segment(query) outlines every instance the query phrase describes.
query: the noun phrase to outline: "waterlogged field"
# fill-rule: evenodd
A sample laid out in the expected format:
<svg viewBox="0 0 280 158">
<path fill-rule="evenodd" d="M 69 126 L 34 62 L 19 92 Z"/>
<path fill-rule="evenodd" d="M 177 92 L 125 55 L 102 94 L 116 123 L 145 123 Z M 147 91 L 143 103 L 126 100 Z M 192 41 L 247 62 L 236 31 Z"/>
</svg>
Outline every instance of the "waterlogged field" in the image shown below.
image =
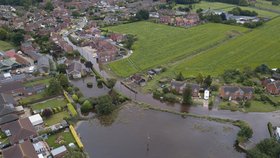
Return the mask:
<svg viewBox="0 0 280 158">
<path fill-rule="evenodd" d="M 136 35 L 138 40 L 135 43 L 133 47 L 135 52 L 128 58 L 110 63 L 109 66 L 117 75 L 122 77 L 126 77 L 135 73 L 139 72 L 161 65 L 184 58 L 194 55 L 201 51 L 209 48 L 218 44 L 222 41 L 227 40 L 231 36 L 236 36 L 242 34 L 242 32 L 246 32 L 248 29 L 242 27 L 219 24 L 214 24 L 210 23 L 187 29 L 152 23 L 150 22 L 138 22 L 106 28 L 109 30 L 115 32 L 130 34 Z"/>
<path fill-rule="evenodd" d="M 215 48 L 204 52 L 192 58 L 187 58 L 178 63 L 172 70 L 177 72 L 181 72 L 187 76 L 192 75 L 196 75 L 200 72 L 206 74 L 217 75 L 221 73 L 226 69 L 239 68 L 243 68 L 246 66 L 255 67 L 263 63 L 268 65 L 271 67 L 280 67 L 280 35 L 280 18 L 276 18 L 263 26 L 259 28 L 255 29 L 251 32 L 244 35 L 231 40 L 226 43 Z"/>
</svg>

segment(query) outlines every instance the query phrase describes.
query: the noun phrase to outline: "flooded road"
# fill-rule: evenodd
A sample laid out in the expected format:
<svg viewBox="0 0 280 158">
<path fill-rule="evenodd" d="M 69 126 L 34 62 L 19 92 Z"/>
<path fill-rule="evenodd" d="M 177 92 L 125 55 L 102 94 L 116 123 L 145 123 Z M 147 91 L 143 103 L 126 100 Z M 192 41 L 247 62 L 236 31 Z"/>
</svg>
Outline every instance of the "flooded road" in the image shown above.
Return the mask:
<svg viewBox="0 0 280 158">
<path fill-rule="evenodd" d="M 74 85 L 74 86 L 79 88 L 82 93 L 83 93 L 84 97 L 88 98 L 91 97 L 97 97 L 102 96 L 108 94 L 109 90 L 106 86 L 100 87 L 97 86 L 97 82 L 95 78 L 96 77 L 85 77 L 87 78 L 83 78 L 78 80 L 70 80 L 70 83 Z M 92 82 L 93 84 L 93 86 L 91 88 L 87 87 L 87 84 L 88 82 Z"/>
<path fill-rule="evenodd" d="M 238 128 L 228 124 L 222 124 L 205 120 L 188 117 L 184 119 L 180 116 L 172 114 L 147 110 L 143 110 L 139 108 L 129 106 L 125 106 L 119 113 L 117 118 L 113 124 L 105 127 L 96 120 L 80 122 L 77 129 L 85 146 L 85 151 L 89 154 L 91 158 L 155 158 L 178 158 L 195 157 L 222 158 L 227 157 L 236 158 L 245 157 L 245 153 L 240 153 L 235 150 L 234 146 L 236 135 L 239 129 Z"/>
</svg>

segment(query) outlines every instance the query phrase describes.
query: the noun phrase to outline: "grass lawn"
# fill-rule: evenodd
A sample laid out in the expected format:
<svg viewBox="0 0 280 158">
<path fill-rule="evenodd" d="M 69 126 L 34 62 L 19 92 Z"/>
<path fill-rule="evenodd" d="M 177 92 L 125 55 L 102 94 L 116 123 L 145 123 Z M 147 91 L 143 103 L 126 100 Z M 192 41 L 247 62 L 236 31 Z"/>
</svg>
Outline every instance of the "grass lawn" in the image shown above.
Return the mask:
<svg viewBox="0 0 280 158">
<path fill-rule="evenodd" d="M 20 100 L 21 103 L 24 104 L 28 104 L 30 102 L 40 99 L 44 98 L 45 96 L 44 92 L 43 92 L 30 96 L 26 97 Z"/>
<path fill-rule="evenodd" d="M 257 101 L 251 101 L 251 104 L 249 108 L 242 108 L 238 106 L 240 105 L 232 103 L 228 104 L 230 102 L 226 102 L 224 101 L 219 105 L 219 109 L 224 110 L 238 111 L 251 112 L 270 112 L 280 110 L 280 109 L 279 105 L 278 107 L 274 107 L 273 105 L 267 103 L 265 104 L 261 102 Z"/>
<path fill-rule="evenodd" d="M 64 98 L 54 98 L 49 100 L 48 100 L 38 103 L 31 105 L 32 109 L 34 110 L 38 110 L 42 109 L 51 108 L 57 107 L 66 106 L 67 102 Z"/>
<path fill-rule="evenodd" d="M 14 46 L 13 45 L 9 43 L 4 41 L 0 41 L 0 51 L 6 51 L 14 48 Z"/>
<path fill-rule="evenodd" d="M 75 141 L 70 131 L 65 132 L 67 131 L 63 132 L 62 132 L 49 136 L 47 140 L 46 141 L 50 147 L 52 147 L 56 148 L 63 145 L 68 146 L 69 143 L 75 143 Z"/>
<path fill-rule="evenodd" d="M 173 27 L 165 25 L 148 22 L 138 22 L 110 27 L 106 29 L 116 32 L 138 35 L 137 36 L 138 39 L 133 46 L 135 52 L 128 58 L 110 63 L 109 66 L 117 75 L 122 77 L 126 77 L 135 73 L 139 72 L 164 64 L 194 55 L 202 49 L 208 48 L 226 39 L 231 35 L 238 35 L 242 32 L 249 30 L 242 27 L 219 24 L 210 23 L 187 29 L 183 28 Z"/>
<path fill-rule="evenodd" d="M 182 72 L 186 76 L 196 76 L 200 72 L 205 75 L 209 74 L 213 76 L 219 75 L 226 69 L 238 68 L 242 69 L 246 66 L 255 67 L 263 63 L 271 67 L 280 67 L 280 40 L 279 36 L 280 32 L 280 18 L 277 18 L 269 22 L 268 22 L 261 27 L 255 29 L 249 33 L 238 37 L 225 43 L 224 44 L 204 52 L 197 55 L 192 58 L 187 58 L 177 63 L 178 64 L 168 71 L 177 72 Z"/>
<path fill-rule="evenodd" d="M 47 119 L 44 119 L 44 121 L 47 125 L 48 126 L 56 124 L 62 121 L 65 117 L 69 117 L 69 115 L 67 111 L 64 111 L 51 115 L 51 117 Z"/>
<path fill-rule="evenodd" d="M 41 84 L 45 84 L 45 85 L 49 84 L 49 82 L 51 78 L 43 78 L 45 79 L 40 79 L 34 80 L 24 83 L 24 87 L 25 86 L 27 87 Z"/>
</svg>

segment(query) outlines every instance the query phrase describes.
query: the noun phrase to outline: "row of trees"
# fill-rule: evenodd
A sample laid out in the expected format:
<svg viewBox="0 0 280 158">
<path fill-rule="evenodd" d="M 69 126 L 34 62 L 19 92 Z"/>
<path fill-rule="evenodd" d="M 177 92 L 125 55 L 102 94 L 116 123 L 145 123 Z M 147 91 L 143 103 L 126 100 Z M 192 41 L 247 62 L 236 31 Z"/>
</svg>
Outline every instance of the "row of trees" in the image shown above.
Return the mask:
<svg viewBox="0 0 280 158">
<path fill-rule="evenodd" d="M 43 2 L 43 0 L 0 0 L 0 5 L 5 5 L 20 6 L 29 6 L 36 3 L 41 2 Z"/>
<path fill-rule="evenodd" d="M 191 4 L 198 3 L 202 0 L 167 0 L 168 3 L 172 3 L 181 4 Z"/>
<path fill-rule="evenodd" d="M 256 16 L 259 14 L 257 12 L 248 10 L 243 10 L 239 7 L 236 7 L 234 8 L 230 11 L 228 13 L 239 16 L 239 15 L 244 16 Z"/>
<path fill-rule="evenodd" d="M 248 6 L 249 4 L 248 0 L 207 0 L 205 1 L 214 2 L 220 2 L 225 3 L 234 4 L 242 6 Z"/>
</svg>

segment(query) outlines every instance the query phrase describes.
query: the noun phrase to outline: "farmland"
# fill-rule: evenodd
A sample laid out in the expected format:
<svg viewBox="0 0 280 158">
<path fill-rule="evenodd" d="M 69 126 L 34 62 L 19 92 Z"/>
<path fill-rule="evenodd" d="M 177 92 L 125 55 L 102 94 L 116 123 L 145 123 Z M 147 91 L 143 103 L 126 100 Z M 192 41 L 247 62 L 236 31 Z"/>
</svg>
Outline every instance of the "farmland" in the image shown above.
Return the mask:
<svg viewBox="0 0 280 158">
<path fill-rule="evenodd" d="M 179 59 L 186 58 L 192 56 L 196 54 L 202 50 L 207 49 L 229 39 L 229 36 L 235 36 L 240 35 L 248 30 L 248 29 L 241 27 L 219 24 L 214 24 L 210 23 L 202 25 L 188 29 L 175 27 L 147 22 L 138 22 L 106 28 L 111 31 L 123 33 L 136 35 L 138 39 L 133 46 L 135 52 L 128 58 L 110 63 L 109 66 L 117 75 L 122 77 L 126 77 L 132 74 L 146 70 L 150 68 L 165 64 Z"/>
<path fill-rule="evenodd" d="M 226 69 L 237 68 L 242 68 L 246 66 L 255 67 L 263 63 L 267 64 L 271 67 L 280 67 L 279 59 L 280 61 L 280 46 L 279 44 L 280 40 L 279 36 L 280 32 L 279 28 L 280 26 L 280 18 L 277 18 L 267 23 L 262 27 L 255 29 L 251 32 L 227 42 L 227 43 L 213 49 L 204 52 L 192 58 L 187 58 L 177 63 L 178 64 L 171 69 L 179 72 L 183 72 L 185 76 L 195 75 L 200 72 L 206 74 L 217 75 L 221 73 Z"/>
<path fill-rule="evenodd" d="M 0 51 L 3 50 L 1 51 L 6 51 L 10 49 L 14 48 L 13 45 L 4 41 L 0 41 Z"/>
</svg>

